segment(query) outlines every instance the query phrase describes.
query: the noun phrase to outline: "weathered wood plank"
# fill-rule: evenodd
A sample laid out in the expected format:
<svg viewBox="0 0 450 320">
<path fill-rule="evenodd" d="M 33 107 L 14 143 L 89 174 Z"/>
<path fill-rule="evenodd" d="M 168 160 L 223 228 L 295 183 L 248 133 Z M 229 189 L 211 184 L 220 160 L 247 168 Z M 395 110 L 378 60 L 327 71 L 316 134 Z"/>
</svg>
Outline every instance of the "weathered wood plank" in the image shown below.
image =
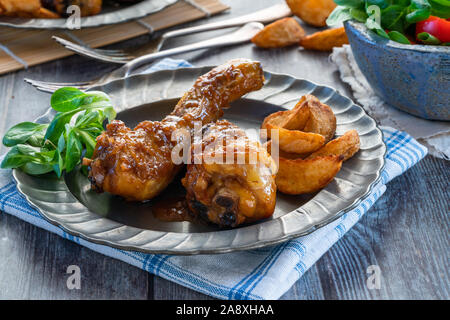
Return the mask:
<svg viewBox="0 0 450 320">
<path fill-rule="evenodd" d="M 449 254 L 448 250 L 449 242 L 448 232 L 449 228 L 449 162 L 429 156 L 407 172 L 390 183 L 384 195 L 350 232 L 326 253 L 317 264 L 326 299 L 448 299 L 450 278 L 448 268 Z M 369 290 L 366 285 L 368 275 L 366 268 L 371 265 L 379 265 L 381 272 L 381 290 Z"/>
<path fill-rule="evenodd" d="M 118 260 L 107 257 L 27 223 L 6 214 L 0 214 L 0 299 L 146 299 L 148 290 L 147 285 L 148 273 Z M 66 270 L 71 264 L 80 267 L 81 281 L 81 288 L 69 290 L 67 286 L 68 275 Z"/>
</svg>

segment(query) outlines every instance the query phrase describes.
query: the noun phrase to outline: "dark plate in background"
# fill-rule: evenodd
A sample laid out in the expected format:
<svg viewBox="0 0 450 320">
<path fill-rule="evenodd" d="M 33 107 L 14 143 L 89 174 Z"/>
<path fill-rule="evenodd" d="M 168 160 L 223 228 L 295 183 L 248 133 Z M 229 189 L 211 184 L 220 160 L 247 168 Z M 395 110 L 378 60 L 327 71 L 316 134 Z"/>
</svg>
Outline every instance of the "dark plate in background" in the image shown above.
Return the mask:
<svg viewBox="0 0 450 320">
<path fill-rule="evenodd" d="M 101 13 L 97 15 L 81 18 L 81 29 L 85 28 L 116 24 L 138 19 L 162 10 L 168 6 L 176 3 L 179 0 L 144 0 L 136 4 L 130 5 L 113 6 L 105 4 Z M 46 19 L 20 18 L 0 16 L 0 26 L 4 26 L 16 28 L 35 29 L 69 29 L 66 25 L 68 19 Z"/>
</svg>

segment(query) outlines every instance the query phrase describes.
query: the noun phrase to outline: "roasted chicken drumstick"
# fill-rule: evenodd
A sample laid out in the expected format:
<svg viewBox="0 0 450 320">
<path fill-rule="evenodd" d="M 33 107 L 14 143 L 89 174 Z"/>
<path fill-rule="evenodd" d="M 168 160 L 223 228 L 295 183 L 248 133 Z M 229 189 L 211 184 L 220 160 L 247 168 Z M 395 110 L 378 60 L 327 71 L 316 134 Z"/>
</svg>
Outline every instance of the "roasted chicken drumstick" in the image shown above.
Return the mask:
<svg viewBox="0 0 450 320">
<path fill-rule="evenodd" d="M 184 94 L 171 114 L 161 121 L 143 121 L 133 129 L 127 128 L 122 121 L 114 121 L 107 125 L 107 130 L 97 138 L 97 143 L 92 160 L 89 164 L 90 169 L 89 178 L 94 189 L 98 191 L 104 191 L 121 196 L 129 200 L 140 201 L 151 199 L 160 193 L 173 179 L 181 167 L 172 161 L 171 154 L 176 142 L 172 140 L 172 133 L 178 129 L 186 129 L 192 131 L 196 122 L 204 125 L 217 120 L 223 113 L 222 108 L 227 107 L 229 103 L 251 91 L 261 89 L 264 79 L 263 72 L 259 63 L 241 59 L 231 61 L 212 70 L 198 79 L 190 90 Z"/>
<path fill-rule="evenodd" d="M 259 142 L 250 140 L 243 130 L 225 120 L 221 120 L 216 123 L 209 124 L 204 129 L 204 136 L 200 139 L 195 138 L 191 148 L 192 156 L 194 163 L 188 165 L 187 173 L 182 182 L 187 191 L 187 203 L 191 212 L 205 219 L 221 226 L 234 227 L 245 222 L 250 222 L 271 216 L 274 212 L 276 197 L 275 175 L 276 165 L 266 149 L 261 146 Z"/>
<path fill-rule="evenodd" d="M 102 0 L 40 0 L 43 6 L 48 9 L 56 12 L 62 16 L 67 16 L 67 8 L 73 5 L 77 5 L 80 9 L 81 16 L 86 16 L 95 15 L 101 12 L 102 6 Z"/>
<path fill-rule="evenodd" d="M 68 16 L 67 10 L 70 6 L 75 5 L 79 7 L 81 16 L 88 16 L 100 13 L 102 6 L 102 0 L 0 0 L 0 15 L 14 16 L 28 18 L 34 17 L 35 18 L 59 18 L 62 16 Z"/>
</svg>

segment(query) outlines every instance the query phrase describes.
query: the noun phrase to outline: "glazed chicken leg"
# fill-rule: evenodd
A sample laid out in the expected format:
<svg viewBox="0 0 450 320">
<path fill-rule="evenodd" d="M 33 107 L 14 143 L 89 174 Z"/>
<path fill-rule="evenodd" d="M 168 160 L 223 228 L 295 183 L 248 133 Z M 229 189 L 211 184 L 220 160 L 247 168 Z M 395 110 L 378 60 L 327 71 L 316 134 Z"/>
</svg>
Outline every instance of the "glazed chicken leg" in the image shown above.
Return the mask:
<svg viewBox="0 0 450 320">
<path fill-rule="evenodd" d="M 275 207 L 276 193 L 275 177 L 276 165 L 266 149 L 261 146 L 259 142 L 250 140 L 243 130 L 225 120 L 221 120 L 216 123 L 208 125 L 204 128 L 204 137 L 195 140 L 191 147 L 192 156 L 194 163 L 188 165 L 187 173 L 182 182 L 187 191 L 187 203 L 191 211 L 196 215 L 221 226 L 234 227 L 240 224 L 266 218 L 272 215 Z"/>
<path fill-rule="evenodd" d="M 95 15 L 101 12 L 102 6 L 102 0 L 41 0 L 42 5 L 46 8 L 56 12 L 63 16 L 67 16 L 67 8 L 73 5 L 79 6 L 81 15 L 86 16 Z"/>
<path fill-rule="evenodd" d="M 173 179 L 181 167 L 172 161 L 171 154 L 176 142 L 172 141 L 172 133 L 178 129 L 186 129 L 192 132 L 197 121 L 202 125 L 215 121 L 223 114 L 222 108 L 227 107 L 229 103 L 251 91 L 261 89 L 264 79 L 263 73 L 259 63 L 241 59 L 231 61 L 212 70 L 198 79 L 190 90 L 180 99 L 173 112 L 160 122 L 152 121 L 143 121 L 132 130 L 120 121 L 114 121 L 107 126 L 107 130 L 97 138 L 97 143 L 90 166 L 89 178 L 94 189 L 100 192 L 104 191 L 121 196 L 129 200 L 140 201 L 151 199 L 160 193 Z"/>
<path fill-rule="evenodd" d="M 102 6 L 102 0 L 0 0 L 0 15 L 15 16 L 29 18 L 33 17 L 36 18 L 59 18 L 62 16 L 68 16 L 67 9 L 74 4 L 80 8 L 80 15 L 85 16 L 94 15 L 100 13 Z"/>
</svg>

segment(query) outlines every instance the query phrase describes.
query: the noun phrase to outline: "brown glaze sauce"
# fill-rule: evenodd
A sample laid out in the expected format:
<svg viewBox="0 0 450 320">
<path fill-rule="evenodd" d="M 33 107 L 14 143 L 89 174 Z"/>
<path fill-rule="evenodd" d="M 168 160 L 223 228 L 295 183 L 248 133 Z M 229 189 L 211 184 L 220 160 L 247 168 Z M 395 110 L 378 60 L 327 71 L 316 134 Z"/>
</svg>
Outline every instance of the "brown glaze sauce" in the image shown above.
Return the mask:
<svg viewBox="0 0 450 320">
<path fill-rule="evenodd" d="M 192 222 L 194 219 L 189 211 L 186 201 L 185 197 L 181 197 L 168 199 L 163 199 L 157 202 L 153 207 L 153 213 L 156 218 L 162 221 L 169 222 L 178 222 L 187 221 Z"/>
</svg>

